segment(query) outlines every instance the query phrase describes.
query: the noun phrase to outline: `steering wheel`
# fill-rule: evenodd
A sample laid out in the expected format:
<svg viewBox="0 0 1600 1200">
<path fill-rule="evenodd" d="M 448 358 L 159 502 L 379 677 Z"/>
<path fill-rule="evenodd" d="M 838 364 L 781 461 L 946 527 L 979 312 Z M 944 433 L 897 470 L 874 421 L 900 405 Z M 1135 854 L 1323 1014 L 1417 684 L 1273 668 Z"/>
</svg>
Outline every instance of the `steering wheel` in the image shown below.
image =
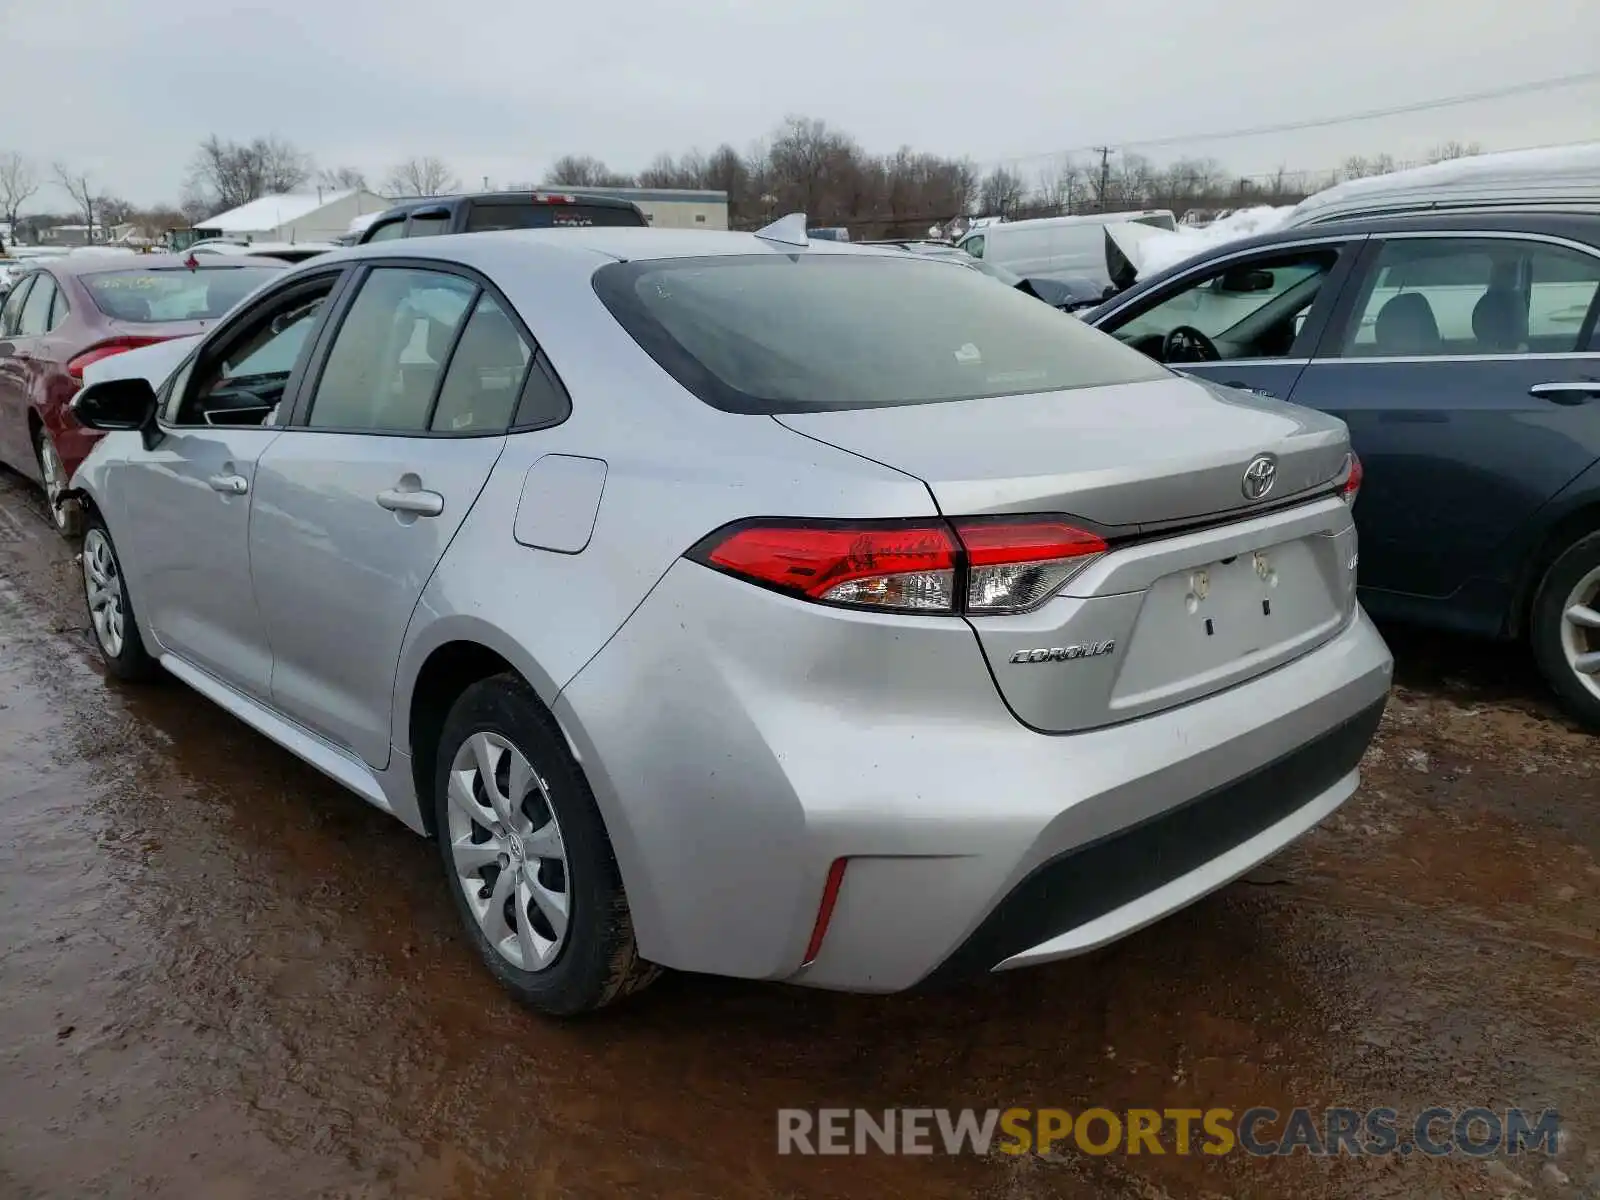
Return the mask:
<svg viewBox="0 0 1600 1200">
<path fill-rule="evenodd" d="M 1162 343 L 1162 362 L 1167 363 L 1195 363 L 1220 361 L 1221 355 L 1215 343 L 1205 334 L 1192 326 L 1180 325 L 1169 331 Z"/>
</svg>

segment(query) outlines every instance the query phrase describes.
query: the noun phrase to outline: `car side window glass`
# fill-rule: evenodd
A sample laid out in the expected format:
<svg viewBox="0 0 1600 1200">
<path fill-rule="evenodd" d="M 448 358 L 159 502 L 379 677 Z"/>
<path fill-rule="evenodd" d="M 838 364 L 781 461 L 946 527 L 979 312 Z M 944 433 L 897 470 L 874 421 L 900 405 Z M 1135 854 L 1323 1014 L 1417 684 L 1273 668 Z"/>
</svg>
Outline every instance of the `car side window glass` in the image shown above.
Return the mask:
<svg viewBox="0 0 1600 1200">
<path fill-rule="evenodd" d="M 450 218 L 448 214 L 435 214 L 426 216 L 411 216 L 407 236 L 412 238 L 442 235 L 448 232 Z"/>
<path fill-rule="evenodd" d="M 0 308 L 0 337 L 14 336 L 18 330 L 21 312 L 27 293 L 36 276 L 27 276 L 16 283 Z"/>
<path fill-rule="evenodd" d="M 375 227 L 367 241 L 372 242 L 403 238 L 405 231 L 405 218 L 400 218 Z"/>
<path fill-rule="evenodd" d="M 508 315 L 491 296 L 482 293 L 449 360 L 449 364 L 429 428 L 435 432 L 480 433 L 504 431 L 510 424 L 533 351 Z"/>
<path fill-rule="evenodd" d="M 974 258 L 983 258 L 986 238 L 980 235 L 963 243 L 962 248 Z"/>
<path fill-rule="evenodd" d="M 49 275 L 40 275 L 36 280 L 25 301 L 21 313 L 17 332 L 19 336 L 41 336 L 48 331 L 50 314 L 56 291 L 54 280 Z"/>
<path fill-rule="evenodd" d="M 61 325 L 70 311 L 64 290 L 57 284 L 48 320 L 47 331 L 53 331 Z"/>
<path fill-rule="evenodd" d="M 544 352 L 541 348 L 535 352 L 533 363 L 525 382 L 512 423 L 513 428 L 522 429 L 544 428 L 558 424 L 565 420 L 571 413 L 570 397 Z"/>
<path fill-rule="evenodd" d="M 267 425 L 281 422 L 285 414 L 279 411 L 288 383 L 302 356 L 307 352 L 310 334 L 316 327 L 338 276 L 329 276 L 269 302 L 215 353 L 207 352 L 204 360 L 191 360 L 173 386 L 173 400 L 169 404 L 173 425 Z"/>
<path fill-rule="evenodd" d="M 1188 277 L 1175 289 L 1163 293 L 1107 329 L 1120 340 L 1159 360 L 1174 329 L 1195 329 L 1214 345 L 1221 360 L 1288 357 L 1324 282 L 1338 261 L 1338 248 L 1325 246 L 1300 249 L 1231 262 L 1215 270 Z"/>
<path fill-rule="evenodd" d="M 312 428 L 401 433 L 427 431 L 433 400 L 459 328 L 467 318 L 478 291 L 476 283 L 456 275 L 422 269 L 385 267 L 372 270 L 363 282 L 334 339 L 314 394 L 307 422 Z"/>
<path fill-rule="evenodd" d="M 1356 313 L 1342 341 L 1343 357 L 1423 357 L 1558 353 L 1577 351 L 1583 325 L 1600 283 L 1600 259 L 1560 245 L 1512 239 L 1463 237 L 1390 240 L 1383 244 L 1357 303 Z"/>
</svg>

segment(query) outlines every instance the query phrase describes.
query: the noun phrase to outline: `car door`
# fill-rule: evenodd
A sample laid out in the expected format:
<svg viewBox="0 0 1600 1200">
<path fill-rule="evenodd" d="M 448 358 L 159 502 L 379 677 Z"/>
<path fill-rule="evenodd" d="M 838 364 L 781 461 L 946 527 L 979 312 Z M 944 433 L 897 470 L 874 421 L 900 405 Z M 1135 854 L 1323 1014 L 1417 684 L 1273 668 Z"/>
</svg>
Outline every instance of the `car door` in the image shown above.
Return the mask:
<svg viewBox="0 0 1600 1200">
<path fill-rule="evenodd" d="M 40 470 L 33 444 L 28 414 L 41 385 L 41 376 L 49 367 L 42 357 L 58 293 L 58 283 L 48 272 L 39 272 L 20 310 L 15 333 L 7 340 L 11 348 L 8 357 L 11 384 L 7 389 L 10 411 L 5 415 L 4 424 L 10 432 L 7 457 L 16 467 L 35 480 L 40 479 Z"/>
<path fill-rule="evenodd" d="M 132 595 L 161 648 L 261 702 L 270 699 L 271 651 L 252 588 L 248 533 L 258 459 L 282 430 L 266 422 L 303 370 L 327 304 L 342 277 L 340 271 L 323 272 L 271 292 L 219 328 L 166 385 L 155 445 L 131 447 L 121 472 L 124 518 L 117 530 Z"/>
<path fill-rule="evenodd" d="M 283 713 L 378 769 L 388 764 L 391 694 L 400 647 L 420 594 L 503 451 L 511 408 L 526 367 L 529 345 L 504 301 L 473 274 L 429 262 L 382 260 L 356 281 L 316 366 L 315 384 L 302 389 L 289 430 L 261 456 L 250 537 L 256 596 L 274 651 L 273 700 Z"/>
<path fill-rule="evenodd" d="M 1343 286 L 1362 239 L 1344 237 L 1315 239 L 1230 252 L 1222 251 L 1203 258 L 1161 286 L 1134 294 L 1095 315 L 1092 323 L 1126 343 L 1186 374 L 1280 398 L 1289 398 Z"/>
<path fill-rule="evenodd" d="M 1366 471 L 1356 515 L 1362 538 L 1361 583 L 1368 591 L 1438 599 L 1479 588 L 1490 610 L 1505 602 L 1518 565 L 1497 554 L 1544 503 L 1600 456 L 1600 358 L 1590 344 L 1600 283 L 1600 251 L 1555 237 L 1493 231 L 1414 232 L 1375 236 L 1292 399 L 1344 418 Z"/>
<path fill-rule="evenodd" d="M 26 359 L 14 355 L 22 311 L 29 291 L 39 274 L 24 276 L 13 288 L 0 307 L 0 461 L 17 469 L 30 469 L 33 449 L 28 445 Z"/>
</svg>

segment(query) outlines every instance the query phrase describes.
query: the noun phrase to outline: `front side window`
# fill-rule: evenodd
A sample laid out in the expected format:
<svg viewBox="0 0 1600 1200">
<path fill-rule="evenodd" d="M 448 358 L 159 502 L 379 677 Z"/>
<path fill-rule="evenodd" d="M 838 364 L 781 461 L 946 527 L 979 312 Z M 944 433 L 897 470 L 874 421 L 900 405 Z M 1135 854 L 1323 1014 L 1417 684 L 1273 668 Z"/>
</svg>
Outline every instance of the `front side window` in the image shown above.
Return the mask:
<svg viewBox="0 0 1600 1200">
<path fill-rule="evenodd" d="M 963 242 L 961 248 L 975 258 L 982 259 L 984 255 L 985 238 L 982 234 Z"/>
<path fill-rule="evenodd" d="M 712 406 L 735 412 L 766 413 L 891 406 L 1015 395 L 1165 378 L 1166 371 L 1082 322 L 1017 290 L 999 286 L 978 272 L 903 256 L 764 254 L 607 264 L 594 274 L 594 289 L 615 318 L 652 357 L 685 388 Z"/>
<path fill-rule="evenodd" d="M 466 321 L 479 291 L 475 283 L 459 276 L 424 269 L 384 267 L 370 271 L 346 314 L 329 352 L 311 404 L 308 420 L 310 427 L 353 431 L 426 432 L 432 403 L 459 327 Z"/>
<path fill-rule="evenodd" d="M 36 280 L 28 295 L 21 311 L 17 332 L 18 336 L 41 336 L 49 330 L 50 315 L 56 292 L 55 280 L 49 275 L 41 274 Z"/>
<path fill-rule="evenodd" d="M 1185 278 L 1174 290 L 1164 290 L 1106 326 L 1119 340 L 1165 362 L 1274 358 L 1290 356 L 1301 326 L 1338 259 L 1337 248 L 1317 247 L 1234 261 L 1216 270 Z M 1192 331 L 1201 335 L 1199 339 L 1184 336 Z"/>
<path fill-rule="evenodd" d="M 153 323 L 219 319 L 261 285 L 277 277 L 282 268 L 262 265 L 207 265 L 191 269 L 182 267 L 99 272 L 79 277 L 94 303 L 104 315 L 120 322 Z"/>
<path fill-rule="evenodd" d="M 294 370 L 308 350 L 310 335 L 318 324 L 338 277 L 332 274 L 267 303 L 220 346 L 187 363 L 173 380 L 169 410 L 171 423 L 179 425 L 261 425 L 282 421 L 279 408 Z"/>
<path fill-rule="evenodd" d="M 436 213 L 423 216 L 411 216 L 407 234 L 410 238 L 442 235 L 449 232 L 450 217 L 449 213 Z"/>
<path fill-rule="evenodd" d="M 1349 358 L 1567 353 L 1578 350 L 1584 323 L 1600 286 L 1600 259 L 1561 245 L 1513 239 L 1464 237 L 1401 239 L 1385 242 L 1364 282 L 1356 313 L 1341 341 L 1341 354 Z"/>
<path fill-rule="evenodd" d="M 366 240 L 372 242 L 398 239 L 404 237 L 405 227 L 405 218 L 400 218 L 377 226 Z"/>
</svg>

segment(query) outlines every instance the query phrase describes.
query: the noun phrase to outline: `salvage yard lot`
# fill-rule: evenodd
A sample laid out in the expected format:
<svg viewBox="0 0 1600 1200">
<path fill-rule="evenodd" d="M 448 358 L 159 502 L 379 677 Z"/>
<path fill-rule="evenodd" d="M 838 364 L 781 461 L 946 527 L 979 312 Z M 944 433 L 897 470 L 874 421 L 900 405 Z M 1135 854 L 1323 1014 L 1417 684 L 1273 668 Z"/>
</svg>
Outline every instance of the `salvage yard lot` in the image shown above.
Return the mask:
<svg viewBox="0 0 1600 1200">
<path fill-rule="evenodd" d="M 399 1196 L 1440 1197 L 1600 1195 L 1600 792 L 1594 740 L 1560 719 L 1519 650 L 1390 630 L 1399 680 L 1357 798 L 1288 854 L 1178 916 L 1091 957 L 929 996 L 874 998 L 678 976 L 599 1019 L 558 1026 L 523 1013 L 489 980 L 460 936 L 429 847 L 182 686 L 134 690 L 107 685 L 94 664 L 74 568 L 31 487 L 0 471 L 0 991 L 0 1196 Z M 780 1158 L 775 1151 L 779 1107 L 1108 1107 L 1558 1108 L 1564 1131 L 1558 1158 L 1337 1160 L 1061 1155 L 1047 1159 Z"/>
</svg>

